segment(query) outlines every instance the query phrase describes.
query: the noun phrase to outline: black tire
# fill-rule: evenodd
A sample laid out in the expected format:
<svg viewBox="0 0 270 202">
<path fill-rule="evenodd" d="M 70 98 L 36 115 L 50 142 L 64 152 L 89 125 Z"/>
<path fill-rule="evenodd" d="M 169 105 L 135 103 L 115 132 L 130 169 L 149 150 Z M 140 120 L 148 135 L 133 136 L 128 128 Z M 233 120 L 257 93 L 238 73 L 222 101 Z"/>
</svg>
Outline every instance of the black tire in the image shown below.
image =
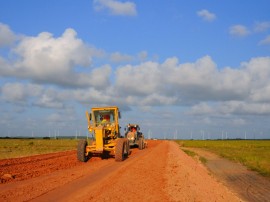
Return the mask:
<svg viewBox="0 0 270 202">
<path fill-rule="evenodd" d="M 139 138 L 138 145 L 139 149 L 142 150 L 143 148 L 143 139 L 141 138 Z"/>
<path fill-rule="evenodd" d="M 83 139 L 78 142 L 77 151 L 77 159 L 82 162 L 86 162 L 88 160 L 88 156 L 86 154 L 86 146 L 88 145 L 87 140 Z"/>
<path fill-rule="evenodd" d="M 128 157 L 129 156 L 131 151 L 130 150 L 130 146 L 128 138 L 126 141 L 127 145 L 127 153 L 126 157 Z"/>
<path fill-rule="evenodd" d="M 144 150 L 146 146 L 145 145 L 145 139 L 143 133 L 142 136 L 142 146 Z"/>
<path fill-rule="evenodd" d="M 124 138 L 118 138 L 116 143 L 115 150 L 115 161 L 123 161 L 125 157 L 125 152 L 127 149 L 126 139 Z"/>
</svg>

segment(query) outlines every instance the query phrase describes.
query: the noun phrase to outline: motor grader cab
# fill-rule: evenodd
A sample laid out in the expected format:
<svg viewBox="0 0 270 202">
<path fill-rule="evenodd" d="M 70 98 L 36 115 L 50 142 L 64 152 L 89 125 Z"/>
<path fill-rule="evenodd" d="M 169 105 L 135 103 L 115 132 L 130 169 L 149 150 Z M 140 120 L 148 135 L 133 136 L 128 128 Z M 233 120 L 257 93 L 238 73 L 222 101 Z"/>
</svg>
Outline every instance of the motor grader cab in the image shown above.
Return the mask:
<svg viewBox="0 0 270 202">
<path fill-rule="evenodd" d="M 138 124 L 128 124 L 125 128 L 125 138 L 127 138 L 129 142 L 130 147 L 136 146 L 141 150 L 145 148 L 146 146 L 146 144 L 143 133 L 141 131 L 140 133 L 140 128 Z"/>
<path fill-rule="evenodd" d="M 127 138 L 122 138 L 120 134 L 120 128 L 118 120 L 121 118 L 119 109 L 115 106 L 110 107 L 100 107 L 92 108 L 91 113 L 86 112 L 86 116 L 88 124 L 88 131 L 93 134 L 94 141 L 89 145 L 87 140 L 83 139 L 78 142 L 77 153 L 77 157 L 79 161 L 85 162 L 92 156 L 97 155 L 102 157 L 104 153 L 105 154 L 113 155 L 116 161 L 123 161 L 129 154 L 129 143 Z"/>
</svg>

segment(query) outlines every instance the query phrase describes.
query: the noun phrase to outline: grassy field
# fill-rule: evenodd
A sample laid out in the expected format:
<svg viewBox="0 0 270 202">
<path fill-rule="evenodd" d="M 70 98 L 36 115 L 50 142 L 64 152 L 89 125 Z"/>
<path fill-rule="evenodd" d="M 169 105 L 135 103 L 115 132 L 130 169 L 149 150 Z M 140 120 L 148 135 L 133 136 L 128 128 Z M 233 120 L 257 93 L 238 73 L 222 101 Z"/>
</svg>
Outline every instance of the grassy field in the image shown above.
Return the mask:
<svg viewBox="0 0 270 202">
<path fill-rule="evenodd" d="M 50 153 L 54 152 L 70 150 L 74 150 L 76 149 L 78 140 L 72 139 L 0 139 L 0 159 L 5 159 L 19 157 L 34 155 L 39 154 Z"/>
<path fill-rule="evenodd" d="M 192 147 L 203 148 L 213 152 L 221 156 L 237 162 L 239 162 L 246 166 L 250 169 L 259 172 L 261 175 L 270 177 L 270 140 L 178 140 L 177 143 L 182 146 L 187 147 Z"/>
</svg>

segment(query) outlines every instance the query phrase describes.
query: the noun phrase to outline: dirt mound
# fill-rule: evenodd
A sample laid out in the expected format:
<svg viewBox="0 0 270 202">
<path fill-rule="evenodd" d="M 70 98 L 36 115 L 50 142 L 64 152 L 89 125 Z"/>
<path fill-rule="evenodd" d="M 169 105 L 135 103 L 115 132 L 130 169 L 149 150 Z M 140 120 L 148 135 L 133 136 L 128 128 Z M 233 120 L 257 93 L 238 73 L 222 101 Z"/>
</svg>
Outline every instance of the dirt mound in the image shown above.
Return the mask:
<svg viewBox="0 0 270 202">
<path fill-rule="evenodd" d="M 76 151 L 68 151 L 64 152 L 55 153 L 39 155 L 34 156 L 19 158 L 8 159 L 0 160 L 0 169 L 1 183 L 6 183 L 12 181 L 18 181 L 40 176 L 42 175 L 51 173 L 55 171 L 64 169 L 72 167 L 79 165 L 76 158 Z M 12 177 L 7 178 L 6 175 L 11 175 Z"/>
</svg>

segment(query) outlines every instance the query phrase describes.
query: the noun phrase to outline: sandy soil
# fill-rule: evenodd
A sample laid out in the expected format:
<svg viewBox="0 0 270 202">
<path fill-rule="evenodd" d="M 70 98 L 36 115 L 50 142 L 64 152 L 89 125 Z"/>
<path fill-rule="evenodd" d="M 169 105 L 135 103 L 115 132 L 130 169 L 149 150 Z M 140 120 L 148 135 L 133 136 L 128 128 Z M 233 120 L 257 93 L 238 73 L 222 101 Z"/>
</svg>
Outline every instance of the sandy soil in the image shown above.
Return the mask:
<svg viewBox="0 0 270 202">
<path fill-rule="evenodd" d="M 185 149 L 194 151 L 194 152 L 207 159 L 206 165 L 209 170 L 213 176 L 236 193 L 242 198 L 247 201 L 253 202 L 264 201 L 270 201 L 270 179 L 262 176 L 254 172 L 249 170 L 241 164 L 230 161 L 219 156 L 206 150 L 201 149 L 197 148 L 185 148 Z"/>
<path fill-rule="evenodd" d="M 209 170 L 199 162 L 188 156 L 180 150 L 176 143 L 168 141 L 148 141 L 148 149 L 140 150 L 136 148 L 132 149 L 131 155 L 124 162 L 115 162 L 113 158 L 103 159 L 97 157 L 90 159 L 87 163 L 78 162 L 76 158 L 76 151 L 71 151 L 24 158 L 5 160 L 0 160 L 0 174 L 1 178 L 0 191 L 0 201 L 208 201 L 244 201 L 233 191 L 228 188 L 222 183 L 216 180 L 213 175 L 209 175 Z"/>
</svg>

